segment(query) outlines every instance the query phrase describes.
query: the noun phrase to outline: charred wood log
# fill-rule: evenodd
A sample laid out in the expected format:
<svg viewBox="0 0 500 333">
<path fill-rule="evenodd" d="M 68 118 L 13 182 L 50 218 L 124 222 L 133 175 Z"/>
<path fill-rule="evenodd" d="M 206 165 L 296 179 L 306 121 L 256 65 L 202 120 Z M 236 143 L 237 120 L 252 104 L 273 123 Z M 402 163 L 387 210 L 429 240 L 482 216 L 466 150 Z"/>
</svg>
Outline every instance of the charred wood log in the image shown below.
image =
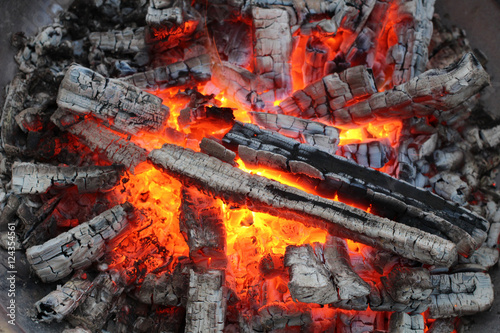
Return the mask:
<svg viewBox="0 0 500 333">
<path fill-rule="evenodd" d="M 178 87 L 188 85 L 194 85 L 198 83 L 202 83 L 211 79 L 211 58 L 207 55 L 203 55 L 183 61 L 180 61 L 166 66 L 158 67 L 148 71 L 134 74 L 120 79 L 143 90 L 159 90 L 171 87 Z"/>
<path fill-rule="evenodd" d="M 22 203 L 22 196 L 13 194 L 8 198 L 6 205 L 4 207 L 0 216 L 0 226 L 5 226 L 9 223 L 14 221 L 18 209 Z"/>
<path fill-rule="evenodd" d="M 24 162 L 17 162 L 13 164 L 12 173 L 12 189 L 15 194 L 37 194 L 46 193 L 49 188 L 63 188 L 76 185 L 79 192 L 83 193 L 88 192 L 105 192 L 110 190 L 118 184 L 125 171 L 123 167 L 118 165 L 110 166 L 72 167 L 61 167 L 44 164 L 36 164 Z"/>
<path fill-rule="evenodd" d="M 344 157 L 349 160 L 355 161 L 359 165 L 376 169 L 381 168 L 389 161 L 394 153 L 391 145 L 388 140 L 382 140 L 378 141 L 374 141 L 367 143 L 342 145 L 336 154 Z"/>
<path fill-rule="evenodd" d="M 407 82 L 385 91 L 373 94 L 367 99 L 348 107 L 333 110 L 331 119 L 334 125 L 363 124 L 379 118 L 397 117 L 402 119 L 417 116 L 421 117 L 431 114 L 436 110 L 449 111 L 456 107 L 477 93 L 489 83 L 489 77 L 476 58 L 471 54 L 467 54 L 456 64 L 445 69 L 430 70 Z"/>
<path fill-rule="evenodd" d="M 284 304 L 280 303 L 274 303 L 261 307 L 256 315 L 251 319 L 250 326 L 252 330 L 251 332 L 260 332 L 271 331 L 298 326 L 302 327 L 307 326 L 312 323 L 312 317 L 311 312 L 307 310 L 299 309 L 295 303 L 289 302 Z"/>
<path fill-rule="evenodd" d="M 189 253 L 190 257 L 196 266 L 206 269 L 224 269 L 227 263 L 226 252 L 226 234 L 225 225 L 222 216 L 222 209 L 216 200 L 201 193 L 195 190 L 184 187 L 181 192 L 182 198 L 179 218 L 181 231 L 186 239 L 189 247 Z"/>
<path fill-rule="evenodd" d="M 393 178 L 388 175 L 350 162 L 340 157 L 331 155 L 276 133 L 260 129 L 256 125 L 236 123 L 232 130 L 224 137 L 223 143 L 231 149 L 237 148 L 242 160 L 298 174 L 302 174 L 321 180 L 315 190 L 324 190 L 330 195 L 338 194 L 340 199 L 359 203 L 365 202 L 366 206 L 371 206 L 374 213 L 453 241 L 457 246 L 459 253 L 467 256 L 486 239 L 489 223 L 478 215 L 441 198 L 429 192 Z"/>
<path fill-rule="evenodd" d="M 347 69 L 339 74 L 331 74 L 324 77 L 320 80 L 310 84 L 302 90 L 296 91 L 289 97 L 283 100 L 272 112 L 308 119 L 312 117 L 327 120 L 331 120 L 333 115 L 334 124 L 347 124 L 351 123 L 349 114 L 345 115 L 345 121 L 341 121 L 337 118 L 342 116 L 336 110 L 341 110 L 352 100 L 369 96 L 377 92 L 372 72 L 364 66 L 358 66 Z"/>
<path fill-rule="evenodd" d="M 78 307 L 83 302 L 84 302 L 90 292 L 95 286 L 92 281 L 87 277 L 86 273 L 78 272 L 67 282 L 61 287 L 53 291 L 34 304 L 37 312 L 36 318 L 41 321 L 49 323 L 55 320 L 59 322 Z"/>
<path fill-rule="evenodd" d="M 128 202 L 108 210 L 89 221 L 67 231 L 41 245 L 33 246 L 26 251 L 28 261 L 35 272 L 43 282 L 52 282 L 61 279 L 70 274 L 75 270 L 82 269 L 90 266 L 93 262 L 101 257 L 104 253 L 106 244 L 127 227 L 129 218 L 133 208 Z"/>
<path fill-rule="evenodd" d="M 303 143 L 310 145 L 331 154 L 335 154 L 338 146 L 340 130 L 334 127 L 328 126 L 321 123 L 282 114 L 277 114 L 258 112 L 249 112 L 252 122 L 267 129 L 275 131 L 287 137 L 296 139 Z"/>
<path fill-rule="evenodd" d="M 1 118 L 1 133 L 2 145 L 6 153 L 10 155 L 18 156 L 25 145 L 25 138 L 15 119 L 16 116 L 24 109 L 24 105 L 28 92 L 28 79 L 24 78 L 21 74 L 17 74 L 8 86 Z"/>
<path fill-rule="evenodd" d="M 499 250 L 496 248 L 491 248 L 485 245 L 476 250 L 469 258 L 459 257 L 459 262 L 458 260 L 459 265 L 465 265 L 466 267 L 469 265 L 479 266 L 478 268 L 482 270 L 482 271 L 486 271 L 498 263 L 499 259 Z"/>
<path fill-rule="evenodd" d="M 345 13 L 341 25 L 342 28 L 348 29 L 354 33 L 353 36 L 355 36 L 364 28 L 365 24 L 369 17 L 377 1 L 375 0 L 347 0 L 346 3 Z"/>
<path fill-rule="evenodd" d="M 455 318 L 439 318 L 441 319 L 436 319 L 430 326 L 428 332 L 429 333 L 451 333 L 455 331 Z"/>
<path fill-rule="evenodd" d="M 185 332 L 223 332 L 224 328 L 226 307 L 226 302 L 224 288 L 225 279 L 223 271 L 217 270 L 211 270 L 201 273 L 191 270 L 190 275 L 187 303 L 186 324 Z"/>
<path fill-rule="evenodd" d="M 467 272 L 452 274 L 432 275 L 431 279 L 434 289 L 431 298 L 432 302 L 429 308 L 429 314 L 430 318 L 443 318 L 470 315 L 487 310 L 492 305 L 494 294 L 492 283 L 489 275 L 485 273 L 476 273 Z"/>
<path fill-rule="evenodd" d="M 291 66 L 289 61 L 292 51 L 292 37 L 290 29 L 289 18 L 287 11 L 280 8 L 268 8 L 252 7 L 252 15 L 255 39 L 254 53 L 256 74 L 261 76 L 262 79 L 268 81 L 275 93 L 275 99 L 280 100 L 287 96 L 291 93 L 292 86 L 291 81 Z"/>
<path fill-rule="evenodd" d="M 235 165 L 235 160 L 236 154 L 219 143 L 211 139 L 203 138 L 200 144 L 200 151 L 206 154 L 217 158 L 222 161 L 230 164 Z"/>
<path fill-rule="evenodd" d="M 59 194 L 43 203 L 39 208 L 32 208 L 27 202 L 28 200 L 26 196 L 17 210 L 17 215 L 22 223 L 22 227 L 18 229 L 23 243 L 24 249 L 40 243 L 33 243 L 31 238 L 39 240 L 43 238 L 43 242 L 48 239 L 43 236 L 46 236 L 44 232 L 40 232 L 39 227 L 53 211 L 62 198 L 64 194 Z"/>
<path fill-rule="evenodd" d="M 104 32 L 93 32 L 89 34 L 89 40 L 92 46 L 100 49 L 104 51 L 123 54 L 135 54 L 144 51 L 146 48 L 145 36 L 146 37 L 144 26 L 139 28 L 127 28 L 124 30 L 115 30 Z"/>
<path fill-rule="evenodd" d="M 60 86 L 57 101 L 59 108 L 84 115 L 91 114 L 107 122 L 113 127 L 130 134 L 137 134 L 141 131 L 157 132 L 162 129 L 169 115 L 169 108 L 163 105 L 161 99 L 136 87 L 117 79 L 108 79 L 89 69 L 78 65 L 73 65 L 68 70 Z"/>
<path fill-rule="evenodd" d="M 327 60 L 328 54 L 328 47 L 319 40 L 313 37 L 310 37 L 306 45 L 305 54 L 305 59 L 304 64 L 302 68 L 303 72 L 303 81 L 306 85 L 310 84 L 319 80 L 323 77 L 324 69 Z"/>
<path fill-rule="evenodd" d="M 194 186 L 205 193 L 218 197 L 229 203 L 246 206 L 253 210 L 265 212 L 301 221 L 306 217 L 307 223 L 325 228 L 333 234 L 392 251 L 405 257 L 427 263 L 449 266 L 458 259 L 455 245 L 447 240 L 418 229 L 367 213 L 339 202 L 328 200 L 279 183 L 257 175 L 251 175 L 207 155 L 189 150 L 173 145 L 165 144 L 162 149 L 153 150 L 148 158 L 154 165 L 180 180 L 185 186 Z"/>
<path fill-rule="evenodd" d="M 141 167 L 139 165 L 146 160 L 148 152 L 134 143 L 102 126 L 91 120 L 86 120 L 75 124 L 68 128 L 67 131 L 81 139 L 91 150 L 97 150 L 104 154 L 107 158 L 107 159 L 115 164 L 122 164 L 132 173 L 141 171 Z"/>
<path fill-rule="evenodd" d="M 79 305 L 67 318 L 67 319 L 72 325 L 84 327 L 92 332 L 102 329 L 106 322 L 116 303 L 118 298 L 124 290 L 124 287 L 114 272 L 102 272 L 92 282 L 92 288 L 85 299 L 81 301 Z"/>
<path fill-rule="evenodd" d="M 425 326 L 424 319 L 422 315 L 418 314 L 411 316 L 403 312 L 395 312 L 390 316 L 389 331 L 391 333 L 420 333 L 424 332 Z"/>
</svg>

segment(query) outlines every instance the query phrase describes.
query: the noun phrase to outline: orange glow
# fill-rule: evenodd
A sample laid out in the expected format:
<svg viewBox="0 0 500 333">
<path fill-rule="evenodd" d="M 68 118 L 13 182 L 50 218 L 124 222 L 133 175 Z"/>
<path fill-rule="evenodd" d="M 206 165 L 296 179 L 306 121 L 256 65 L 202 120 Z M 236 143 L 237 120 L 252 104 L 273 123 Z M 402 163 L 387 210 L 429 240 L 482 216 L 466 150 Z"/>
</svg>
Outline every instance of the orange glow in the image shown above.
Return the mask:
<svg viewBox="0 0 500 333">
<path fill-rule="evenodd" d="M 399 119 L 394 121 L 375 123 L 370 123 L 362 127 L 345 129 L 341 129 L 339 145 L 344 145 L 356 143 L 360 143 L 374 141 L 388 138 L 392 146 L 397 146 L 402 127 L 402 123 Z"/>
</svg>

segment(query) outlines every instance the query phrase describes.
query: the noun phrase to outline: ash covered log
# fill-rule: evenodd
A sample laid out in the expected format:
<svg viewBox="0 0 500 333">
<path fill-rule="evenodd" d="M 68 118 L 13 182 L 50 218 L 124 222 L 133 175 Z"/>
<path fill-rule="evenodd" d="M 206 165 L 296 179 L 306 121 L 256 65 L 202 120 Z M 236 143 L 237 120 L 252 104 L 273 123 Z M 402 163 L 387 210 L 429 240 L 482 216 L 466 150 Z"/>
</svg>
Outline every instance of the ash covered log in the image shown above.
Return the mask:
<svg viewBox="0 0 500 333">
<path fill-rule="evenodd" d="M 66 130 L 80 139 L 92 150 L 97 150 L 104 154 L 108 160 L 116 164 L 122 164 L 132 173 L 141 171 L 140 164 L 146 161 L 148 152 L 134 143 L 91 120 L 84 120 L 68 127 Z"/>
<path fill-rule="evenodd" d="M 455 318 L 439 318 L 441 319 L 436 319 L 430 326 L 428 332 L 429 333 L 453 333 L 455 330 Z"/>
<path fill-rule="evenodd" d="M 208 81 L 211 77 L 211 58 L 207 55 L 203 55 L 182 61 L 181 61 L 165 66 L 158 67 L 151 70 L 134 74 L 120 79 L 143 90 L 160 90 L 172 87 L 179 87 L 188 84 L 192 85 Z"/>
<path fill-rule="evenodd" d="M 24 108 L 24 104 L 28 94 L 28 89 L 29 79 L 24 78 L 22 74 L 17 74 L 7 87 L 7 90 L 1 118 L 1 133 L 2 145 L 6 153 L 10 155 L 18 156 L 25 144 L 23 135 L 15 119 L 15 118 Z"/>
<path fill-rule="evenodd" d="M 88 192 L 105 192 L 110 190 L 117 185 L 124 173 L 124 167 L 119 165 L 109 166 L 73 167 L 69 166 L 61 167 L 45 164 L 38 164 L 23 162 L 15 162 L 12 168 L 12 189 L 15 194 L 38 194 L 45 193 L 50 188 L 63 188 L 76 185 L 79 192 L 83 193 Z"/>
<path fill-rule="evenodd" d="M 367 99 L 348 107 L 333 110 L 331 121 L 335 125 L 363 124 L 380 118 L 384 119 L 393 117 L 408 118 L 415 116 L 421 117 L 431 114 L 435 111 L 448 111 L 458 106 L 476 94 L 483 88 L 489 84 L 489 77 L 476 58 L 471 54 L 466 54 L 458 63 L 445 69 L 436 69 L 427 71 L 407 82 L 385 91 L 373 94 Z"/>
<path fill-rule="evenodd" d="M 295 91 L 292 96 L 285 99 L 278 106 L 273 109 L 273 113 L 280 113 L 307 119 L 312 118 L 317 118 L 330 121 L 333 113 L 334 123 L 345 124 L 350 124 L 350 119 L 348 114 L 343 122 L 336 118 L 342 116 L 336 110 L 343 108 L 351 101 L 355 99 L 362 98 L 375 94 L 377 90 L 371 70 L 363 66 L 357 66 L 347 69 L 339 74 L 331 74 L 324 77 L 320 80 L 310 84 L 302 90 Z"/>
<path fill-rule="evenodd" d="M 252 16 L 255 39 L 254 51 L 255 61 L 255 72 L 264 80 L 268 81 L 275 93 L 275 99 L 280 100 L 287 96 L 291 93 L 292 86 L 291 81 L 291 66 L 289 62 L 292 51 L 292 35 L 290 29 L 289 15 L 286 10 L 277 7 L 271 8 L 252 7 Z"/>
<path fill-rule="evenodd" d="M 181 194 L 182 198 L 179 218 L 181 231 L 186 239 L 189 247 L 189 253 L 190 257 L 196 266 L 200 267 L 216 269 L 224 269 L 227 263 L 226 252 L 226 234 L 225 225 L 222 216 L 222 208 L 216 200 L 193 189 L 183 187 Z"/>
<path fill-rule="evenodd" d="M 444 318 L 471 315 L 480 312 L 485 311 L 491 307 L 494 296 L 493 286 L 489 275 L 485 273 L 479 273 L 465 272 L 452 274 L 432 275 L 431 279 L 434 289 L 431 298 L 432 302 L 429 308 L 429 314 L 430 318 Z"/>
<path fill-rule="evenodd" d="M 319 39 L 314 37 L 310 37 L 306 44 L 305 55 L 305 59 L 304 64 L 302 68 L 303 72 L 303 82 L 307 85 L 319 80 L 323 77 L 324 69 L 328 56 L 328 47 Z"/>
<path fill-rule="evenodd" d="M 349 160 L 355 161 L 359 165 L 376 169 L 381 168 L 386 165 L 386 163 L 390 161 L 391 156 L 394 152 L 390 143 L 388 140 L 381 140 L 379 141 L 373 141 L 368 143 L 350 144 L 341 146 L 337 154 L 344 157 Z"/>
<path fill-rule="evenodd" d="M 254 165 L 258 164 L 297 174 L 304 174 L 318 181 L 314 183 L 316 191 L 324 191 L 329 195 L 338 194 L 340 199 L 361 203 L 371 207 L 373 213 L 377 214 L 453 241 L 457 246 L 459 253 L 466 256 L 481 245 L 486 238 L 489 223 L 478 215 L 441 198 L 433 193 L 416 187 L 369 168 L 347 161 L 340 157 L 328 154 L 323 151 L 303 144 L 274 132 L 263 130 L 252 124 L 244 124 L 237 122 L 233 128 L 223 139 L 223 143 L 233 150 L 237 149 L 242 160 Z"/>
<path fill-rule="evenodd" d="M 117 277 L 119 275 L 114 272 L 101 272 L 92 282 L 93 286 L 86 296 L 86 298 L 80 302 L 78 307 L 72 313 L 68 315 L 67 320 L 74 326 L 81 326 L 93 332 L 102 329 L 116 304 L 118 298 L 124 290 L 124 286 Z"/>
<path fill-rule="evenodd" d="M 389 331 L 391 333 L 423 333 L 425 328 L 425 324 L 423 316 L 420 314 L 418 314 L 411 316 L 403 312 L 395 312 L 390 316 Z"/>
<path fill-rule="evenodd" d="M 158 34 L 164 33 L 173 35 L 182 34 L 188 35 L 193 33 L 201 18 L 200 14 L 195 9 L 191 7 L 188 1 L 182 0 L 149 0 L 149 5 L 146 18 L 147 25 L 156 30 Z"/>
<path fill-rule="evenodd" d="M 145 38 L 146 36 L 144 27 L 137 28 L 127 28 L 123 30 L 115 30 L 103 32 L 93 32 L 89 34 L 89 40 L 92 46 L 100 49 L 103 51 L 107 51 L 115 53 L 128 54 L 135 54 L 146 50 L 146 45 Z"/>
<path fill-rule="evenodd" d="M 257 314 L 246 323 L 248 326 L 248 331 L 253 332 L 279 331 L 279 329 L 288 329 L 295 326 L 306 327 L 313 322 L 311 311 L 299 308 L 295 302 L 288 302 L 286 303 L 272 303 L 264 306 L 259 309 Z"/>
<path fill-rule="evenodd" d="M 426 263 L 449 266 L 457 260 L 457 250 L 454 244 L 447 240 L 418 229 L 370 214 L 342 203 L 325 199 L 256 175 L 251 175 L 207 155 L 172 145 L 166 144 L 161 149 L 153 150 L 147 157 L 154 165 L 180 180 L 185 186 L 194 186 L 207 193 L 220 198 L 229 203 L 247 206 L 251 209 L 302 221 L 306 218 L 309 224 L 325 228 L 333 234 L 392 251 L 402 256 Z"/>
<path fill-rule="evenodd" d="M 276 114 L 260 112 L 249 112 L 252 122 L 267 129 L 275 131 L 287 137 L 296 139 L 303 143 L 305 143 L 331 154 L 335 154 L 338 146 L 340 130 L 334 127 L 322 124 L 322 123 L 295 117 L 282 114 Z"/>
<path fill-rule="evenodd" d="M 158 132 L 162 129 L 169 116 L 169 108 L 163 105 L 161 99 L 134 86 L 117 79 L 109 79 L 89 69 L 79 65 L 72 65 L 66 73 L 58 91 L 57 103 L 60 109 L 83 115 L 91 114 L 109 123 L 113 127 L 130 134 L 137 134 L 141 131 Z"/>
<path fill-rule="evenodd" d="M 86 273 L 78 272 L 67 282 L 61 287 L 59 287 L 35 303 L 35 307 L 37 312 L 36 318 L 41 321 L 49 323 L 55 320 L 59 322 L 72 312 L 83 302 L 84 302 L 90 292 L 94 287 L 93 281 L 87 277 Z"/>
<path fill-rule="evenodd" d="M 63 278 L 72 273 L 74 270 L 83 269 L 89 266 L 103 255 L 105 250 L 106 244 L 121 232 L 128 226 L 128 220 L 133 209 L 132 205 L 127 203 L 122 205 L 118 205 L 108 210 L 89 221 L 71 229 L 48 241 L 41 245 L 34 246 L 26 250 L 26 256 L 32 268 L 38 276 L 44 282 L 52 282 Z"/>
<path fill-rule="evenodd" d="M 200 151 L 206 154 L 217 158 L 222 161 L 230 164 L 235 165 L 235 160 L 236 154 L 219 143 L 211 139 L 203 138 L 199 145 L 200 147 Z"/>
<path fill-rule="evenodd" d="M 223 332 L 224 328 L 226 308 L 225 287 L 225 272 L 218 270 L 208 270 L 205 272 L 197 272 L 191 269 L 190 274 L 189 286 L 186 309 L 186 325 L 185 332 L 194 333 L 211 332 Z"/>
</svg>

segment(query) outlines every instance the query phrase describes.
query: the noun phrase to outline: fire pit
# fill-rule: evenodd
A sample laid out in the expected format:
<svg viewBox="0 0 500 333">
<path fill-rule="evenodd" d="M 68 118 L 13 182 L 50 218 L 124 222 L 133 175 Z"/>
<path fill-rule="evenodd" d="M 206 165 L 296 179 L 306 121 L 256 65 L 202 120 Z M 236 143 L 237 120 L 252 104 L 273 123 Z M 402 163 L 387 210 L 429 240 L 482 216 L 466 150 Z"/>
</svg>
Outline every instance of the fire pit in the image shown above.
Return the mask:
<svg viewBox="0 0 500 333">
<path fill-rule="evenodd" d="M 497 127 L 477 103 L 480 92 L 490 83 L 481 53 L 473 52 L 461 31 L 447 28 L 434 13 L 434 1 L 179 1 L 77 1 L 59 19 L 32 38 L 13 35 L 20 72 L 8 86 L 1 126 L 6 195 L 0 222 L 6 229 L 1 238 L 10 259 L 16 246 L 27 260 L 33 279 L 51 289 L 23 314 L 53 330 L 62 330 L 58 321 L 82 331 L 263 332 L 299 331 L 324 332 L 451 332 L 460 327 L 459 317 L 487 310 L 493 302 L 493 285 L 486 271 L 498 262 L 499 219 L 495 167 L 499 164 Z M 17 276 L 15 261 L 8 268 L 9 276 Z"/>
</svg>

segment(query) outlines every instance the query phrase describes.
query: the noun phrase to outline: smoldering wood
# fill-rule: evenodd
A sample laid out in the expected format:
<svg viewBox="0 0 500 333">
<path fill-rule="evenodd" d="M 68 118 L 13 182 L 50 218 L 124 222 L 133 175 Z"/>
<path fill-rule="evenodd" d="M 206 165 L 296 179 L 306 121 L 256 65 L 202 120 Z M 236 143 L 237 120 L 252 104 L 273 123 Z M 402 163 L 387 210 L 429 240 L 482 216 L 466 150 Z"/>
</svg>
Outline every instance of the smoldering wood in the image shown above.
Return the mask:
<svg viewBox="0 0 500 333">
<path fill-rule="evenodd" d="M 338 318 L 335 326 L 338 331 L 342 333 L 363 332 L 377 332 L 377 329 L 384 329 L 384 326 L 379 324 L 379 319 L 377 319 L 381 316 L 373 312 L 356 312 L 350 311 L 346 312 L 342 312 L 338 311 Z"/>
<path fill-rule="evenodd" d="M 11 194 L 7 200 L 6 204 L 4 207 L 0 216 L 0 226 L 5 226 L 10 222 L 14 221 L 17 211 L 22 202 L 22 196 L 14 194 Z"/>
<path fill-rule="evenodd" d="M 424 317 L 420 314 L 418 314 L 411 316 L 403 312 L 395 312 L 390 316 L 389 329 L 389 333 L 423 333 L 425 328 Z"/>
<path fill-rule="evenodd" d="M 22 203 L 18 208 L 16 213 L 22 223 L 22 226 L 18 226 L 18 230 L 21 236 L 23 247 L 26 248 L 39 244 L 47 240 L 47 236 L 45 232 L 41 231 L 39 227 L 43 222 L 53 211 L 64 195 L 61 193 L 44 202 L 39 208 L 35 207 L 32 208 L 27 202 L 29 200 L 25 196 Z"/>
<path fill-rule="evenodd" d="M 128 220 L 133 208 L 132 204 L 126 203 L 125 204 L 116 206 L 106 211 L 92 219 L 69 230 L 48 241 L 41 245 L 34 246 L 27 249 L 26 254 L 29 263 L 39 278 L 44 282 L 51 282 L 59 280 L 71 274 L 74 270 L 83 269 L 89 266 L 103 255 L 106 249 L 106 244 L 121 232 L 128 226 Z"/>
<path fill-rule="evenodd" d="M 350 0 L 346 2 L 347 6 L 345 8 L 346 11 L 342 20 L 341 27 L 350 30 L 354 33 L 353 36 L 356 36 L 362 30 L 372 11 L 377 1 L 375 0 Z"/>
<path fill-rule="evenodd" d="M 463 257 L 459 257 L 458 264 L 470 264 L 479 265 L 485 272 L 498 263 L 499 259 L 499 250 L 496 248 L 487 247 L 484 243 L 480 248 L 475 251 L 471 256 L 467 258 Z"/>
<path fill-rule="evenodd" d="M 226 303 L 224 287 L 225 279 L 225 273 L 220 270 L 208 270 L 205 272 L 198 272 L 191 269 L 186 309 L 186 323 L 185 332 L 223 332 L 225 323 Z"/>
<path fill-rule="evenodd" d="M 234 165 L 235 161 L 236 154 L 232 151 L 226 148 L 221 144 L 213 140 L 207 138 L 203 138 L 200 143 L 200 151 L 208 155 L 215 157 L 224 162 Z"/>
<path fill-rule="evenodd" d="M 96 48 L 98 48 L 103 51 L 111 52 L 121 54 L 135 54 L 144 51 L 146 48 L 145 36 L 146 36 L 144 27 L 137 28 L 127 28 L 123 30 L 114 30 L 103 32 L 91 32 L 88 37 L 91 45 Z"/>
<path fill-rule="evenodd" d="M 397 43 L 388 50 L 388 57 L 394 64 L 394 71 L 392 77 L 395 86 L 408 81 L 414 77 L 419 75 L 425 71 L 428 58 L 428 49 L 433 30 L 432 21 L 434 10 L 434 1 L 424 1 L 420 0 L 402 1 L 397 0 L 396 3 L 396 11 L 395 15 L 396 21 L 393 26 L 394 32 L 397 37 Z"/>
<path fill-rule="evenodd" d="M 374 94 L 378 91 L 375 85 L 373 74 L 370 69 L 364 66 L 356 66 L 347 69 L 339 74 L 336 73 L 328 75 L 317 81 L 308 85 L 302 90 L 295 91 L 292 96 L 286 98 L 276 107 L 272 109 L 273 113 L 278 113 L 307 119 L 312 118 L 316 118 L 327 121 L 331 120 L 333 114 L 334 126 L 336 123 L 343 124 L 349 124 L 349 121 L 341 122 L 334 117 L 340 116 L 336 110 L 342 109 L 352 100 L 369 96 Z"/>
<path fill-rule="evenodd" d="M 480 137 L 486 146 L 486 147 L 493 148 L 497 147 L 500 142 L 500 135 L 499 133 L 500 129 L 500 125 L 492 128 L 486 129 L 481 129 L 479 132 Z"/>
<path fill-rule="evenodd" d="M 303 174 L 320 180 L 315 190 L 324 189 L 328 195 L 338 194 L 339 198 L 359 203 L 365 202 L 366 206 L 371 206 L 374 213 L 451 240 L 457 245 L 459 253 L 466 256 L 479 247 L 486 238 L 489 224 L 485 219 L 474 213 L 425 190 L 421 189 L 369 168 L 347 161 L 341 157 L 328 154 L 322 151 L 276 133 L 261 129 L 254 125 L 236 122 L 235 127 L 222 139 L 227 148 L 238 149 L 240 159 L 251 165 L 263 165 L 284 171 Z"/>
<path fill-rule="evenodd" d="M 451 333 L 456 330 L 455 329 L 455 318 L 441 318 L 437 319 L 431 324 L 429 328 L 428 333 Z"/>
<path fill-rule="evenodd" d="M 457 248 L 452 242 L 409 226 L 370 214 L 342 203 L 325 199 L 257 175 L 252 175 L 231 166 L 212 157 L 173 145 L 165 144 L 162 149 L 153 150 L 147 158 L 157 167 L 177 178 L 186 186 L 194 186 L 206 193 L 219 198 L 228 203 L 246 206 L 250 209 L 301 221 L 307 220 L 307 224 L 325 228 L 335 235 L 352 239 L 370 245 L 388 250 L 408 258 L 428 263 L 450 266 L 457 258 Z"/>
<path fill-rule="evenodd" d="M 40 131 L 43 127 L 43 115 L 44 107 L 31 107 L 26 109 L 25 109 L 15 116 L 15 120 L 22 131 L 26 133 L 30 131 Z"/>
<path fill-rule="evenodd" d="M 183 12 L 183 1 L 165 1 L 163 2 L 150 0 L 149 3 L 146 21 L 149 26 L 153 26 L 158 28 L 163 27 L 171 28 L 179 26 L 184 23 Z"/>
<path fill-rule="evenodd" d="M 444 170 L 448 171 L 452 171 L 457 169 L 463 164 L 465 157 L 464 151 L 456 145 L 452 145 L 446 147 L 442 149 L 438 149 L 433 152 L 434 163 L 439 172 Z"/>
<path fill-rule="evenodd" d="M 386 163 L 390 161 L 391 157 L 394 153 L 393 149 L 389 141 L 387 140 L 373 141 L 368 143 L 350 144 L 341 146 L 337 154 L 344 157 L 349 160 L 353 161 L 362 166 L 376 169 L 381 168 L 386 165 Z"/>
<path fill-rule="evenodd" d="M 6 90 L 5 102 L 3 108 L 1 119 L 1 133 L 2 145 L 7 155 L 18 156 L 24 149 L 25 141 L 24 136 L 15 119 L 15 118 L 24 108 L 24 104 L 28 95 L 29 78 L 27 78 L 22 74 L 17 74 L 7 87 Z"/>
<path fill-rule="evenodd" d="M 446 199 L 454 202 L 460 205 L 465 205 L 471 190 L 467 183 L 462 180 L 460 174 L 454 172 L 450 172 L 446 171 L 437 174 L 430 179 L 430 183 L 437 194 Z"/>
<path fill-rule="evenodd" d="M 140 172 L 141 168 L 140 164 L 146 161 L 148 151 L 134 143 L 91 120 L 86 120 L 75 124 L 68 128 L 67 131 L 79 138 L 92 150 L 96 150 L 105 155 L 108 160 L 115 164 L 122 164 L 132 173 Z"/>
<path fill-rule="evenodd" d="M 205 54 L 200 56 L 181 61 L 165 66 L 157 67 L 151 70 L 134 74 L 121 78 L 121 80 L 144 90 L 160 90 L 172 87 L 181 87 L 187 85 L 195 85 L 211 80 L 211 60 L 209 56 Z"/>
<path fill-rule="evenodd" d="M 313 322 L 310 310 L 300 309 L 294 302 L 288 302 L 286 303 L 272 303 L 264 306 L 259 309 L 257 314 L 251 319 L 250 326 L 252 330 L 251 332 L 259 332 L 272 331 L 295 326 L 306 327 Z"/>
<path fill-rule="evenodd" d="M 310 37 L 306 45 L 305 54 L 305 58 L 304 63 L 302 68 L 303 74 L 303 80 L 306 85 L 310 84 L 319 80 L 324 76 L 324 68 L 327 60 L 328 54 L 328 47 L 319 40 L 313 37 Z"/>
<path fill-rule="evenodd" d="M 340 130 L 334 127 L 325 125 L 319 122 L 304 119 L 286 115 L 260 112 L 248 112 L 251 118 L 253 123 L 270 130 L 275 131 L 287 137 L 296 139 L 303 143 L 310 145 L 331 154 L 336 154 L 338 147 Z"/>
<path fill-rule="evenodd" d="M 69 166 L 55 166 L 47 164 L 38 164 L 26 162 L 14 162 L 12 169 L 12 189 L 15 194 L 39 194 L 46 193 L 51 188 L 65 188 L 74 185 L 76 185 L 80 193 L 93 192 L 105 192 L 110 190 L 116 186 L 125 172 L 124 167 L 120 165 L 106 166 L 75 167 Z"/>
<path fill-rule="evenodd" d="M 269 81 L 272 86 L 275 93 L 275 99 L 280 100 L 287 96 L 291 93 L 292 86 L 291 81 L 291 65 L 289 61 L 292 51 L 292 35 L 290 30 L 289 17 L 286 10 L 279 8 L 263 8 L 254 6 L 252 9 L 252 16 L 255 38 L 254 51 L 255 63 L 254 65 L 256 74 L 260 76 L 264 80 Z"/>
<path fill-rule="evenodd" d="M 59 322 L 72 312 L 83 302 L 84 302 L 90 292 L 94 287 L 93 281 L 84 274 L 86 273 L 78 272 L 67 282 L 61 287 L 59 287 L 35 303 L 35 306 L 37 313 L 35 318 L 43 322 L 49 323 L 55 320 Z"/>
<path fill-rule="evenodd" d="M 68 315 L 67 320 L 74 326 L 79 326 L 94 332 L 103 328 L 115 306 L 118 298 L 124 292 L 124 287 L 120 280 L 116 277 L 119 275 L 112 271 L 100 273 L 92 282 L 92 288 L 87 294 L 87 296 L 72 313 Z"/>
<path fill-rule="evenodd" d="M 225 92 L 228 98 L 236 101 L 246 108 L 250 109 L 261 110 L 265 108 L 265 102 L 259 94 L 260 91 L 272 89 L 272 85 L 261 80 L 254 74 L 243 68 L 233 65 L 228 62 L 223 61 L 219 63 L 215 63 L 212 69 L 212 81 L 217 87 Z"/>
<path fill-rule="evenodd" d="M 161 98 L 143 91 L 132 85 L 117 79 L 109 79 L 87 68 L 75 64 L 68 69 L 60 86 L 57 98 L 57 105 L 63 110 L 85 115 L 91 114 L 109 123 L 113 127 L 130 134 L 137 134 L 142 131 L 155 132 L 162 130 L 169 116 L 169 109 L 162 104 Z"/>
<path fill-rule="evenodd" d="M 480 312 L 485 311 L 491 307 L 494 296 L 493 286 L 489 274 L 478 272 L 474 273 L 470 272 L 463 272 L 463 273 L 432 275 L 431 278 L 434 290 L 430 297 L 432 301 L 429 308 L 429 318 L 444 318 L 471 315 Z"/>
<path fill-rule="evenodd" d="M 181 193 L 182 198 L 179 219 L 180 225 L 180 229 L 187 241 L 190 257 L 196 266 L 208 269 L 224 269 L 227 263 L 226 252 L 226 231 L 223 217 L 222 208 L 216 200 L 197 191 L 183 186 Z"/>
<path fill-rule="evenodd" d="M 332 121 L 334 125 L 364 124 L 379 118 L 397 117 L 403 119 L 415 116 L 420 117 L 432 114 L 435 110 L 448 111 L 456 107 L 477 93 L 489 83 L 489 77 L 475 57 L 471 54 L 466 54 L 458 63 L 445 69 L 435 69 L 427 71 L 405 83 L 383 92 L 373 94 L 367 99 L 348 107 L 335 110 L 332 115 Z"/>
</svg>

